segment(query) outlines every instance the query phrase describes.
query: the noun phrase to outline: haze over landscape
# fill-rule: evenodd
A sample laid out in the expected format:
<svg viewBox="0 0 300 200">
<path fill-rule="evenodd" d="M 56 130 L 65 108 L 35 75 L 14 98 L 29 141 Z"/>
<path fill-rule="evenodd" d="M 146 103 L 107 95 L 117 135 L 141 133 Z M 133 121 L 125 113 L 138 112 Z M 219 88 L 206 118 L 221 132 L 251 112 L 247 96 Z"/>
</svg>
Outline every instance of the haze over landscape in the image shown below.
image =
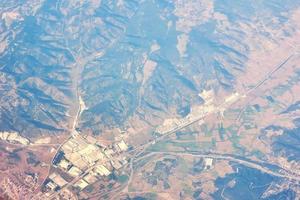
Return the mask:
<svg viewBox="0 0 300 200">
<path fill-rule="evenodd" d="M 1 0 L 0 7 L 0 199 L 19 200 L 86 199 L 163 200 L 216 199 L 245 200 L 296 200 L 300 198 L 300 0 L 294 0 L 115 0 Z"/>
</svg>

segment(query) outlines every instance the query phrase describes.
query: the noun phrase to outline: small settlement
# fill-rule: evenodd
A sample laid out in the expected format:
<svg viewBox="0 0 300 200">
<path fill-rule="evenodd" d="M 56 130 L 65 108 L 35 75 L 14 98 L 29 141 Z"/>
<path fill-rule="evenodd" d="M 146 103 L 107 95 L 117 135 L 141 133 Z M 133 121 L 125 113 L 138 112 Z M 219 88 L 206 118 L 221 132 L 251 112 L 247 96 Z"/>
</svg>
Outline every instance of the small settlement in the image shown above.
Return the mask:
<svg viewBox="0 0 300 200">
<path fill-rule="evenodd" d="M 186 117 L 182 118 L 173 118 L 165 119 L 165 120 L 162 125 L 158 126 L 156 130 L 157 133 L 162 135 L 175 130 L 180 127 L 185 126 L 197 120 L 201 119 L 201 118 L 209 113 L 212 113 L 216 111 L 216 108 L 214 104 L 214 92 L 211 90 L 202 90 L 204 91 L 198 95 L 204 100 L 204 104 L 203 105 L 195 106 L 191 108 L 191 111 Z"/>
<path fill-rule="evenodd" d="M 27 145 L 31 143 L 30 142 L 27 138 L 21 136 L 19 133 L 15 132 L 0 132 L 0 140 L 1 140 L 11 143 L 18 143 L 23 145 Z"/>
<path fill-rule="evenodd" d="M 179 128 L 190 124 L 201 119 L 209 114 L 211 114 L 221 112 L 225 109 L 230 105 L 237 101 L 240 97 L 245 97 L 244 95 L 242 96 L 238 93 L 236 92 L 232 94 L 225 98 L 224 102 L 219 106 L 215 105 L 215 101 L 214 92 L 211 90 L 202 90 L 204 91 L 198 95 L 205 101 L 202 105 L 195 106 L 191 108 L 191 112 L 188 115 L 183 118 L 173 118 L 165 119 L 165 120 L 162 125 L 158 126 L 155 132 L 161 135 L 174 131 Z"/>
</svg>

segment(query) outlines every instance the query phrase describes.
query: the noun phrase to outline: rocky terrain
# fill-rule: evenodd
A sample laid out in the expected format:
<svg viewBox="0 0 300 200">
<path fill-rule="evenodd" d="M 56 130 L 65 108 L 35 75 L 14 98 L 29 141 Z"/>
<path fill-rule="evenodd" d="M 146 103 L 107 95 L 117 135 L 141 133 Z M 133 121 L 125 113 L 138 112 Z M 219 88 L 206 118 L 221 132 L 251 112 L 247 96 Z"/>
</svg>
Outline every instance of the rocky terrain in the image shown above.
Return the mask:
<svg viewBox="0 0 300 200">
<path fill-rule="evenodd" d="M 80 120 L 80 128 L 98 134 L 106 128 L 124 126 L 129 119 L 134 118 L 136 122 L 143 121 L 153 127 L 168 115 L 183 115 L 192 104 L 201 104 L 201 99 L 196 95 L 204 88 L 214 88 L 215 91 L 234 90 L 237 76 L 247 70 L 245 65 L 251 51 L 265 46 L 259 42 L 272 43 L 278 37 L 283 38 L 294 33 L 293 27 L 287 22 L 298 4 L 296 0 L 283 3 L 276 1 L 247 2 L 241 1 L 233 5 L 227 1 L 158 1 L 85 1 L 3 1 L 1 8 L 1 44 L 0 48 L 1 106 L 1 131 L 14 130 L 28 136 L 47 134 L 58 134 L 67 130 L 75 114 L 80 93 L 87 107 Z"/>
<path fill-rule="evenodd" d="M 225 97 L 235 92 L 243 93 L 253 90 L 247 99 L 227 110 L 207 119 L 205 126 L 195 125 L 176 133 L 175 141 L 163 143 L 160 147 L 168 149 L 168 145 L 186 150 L 191 149 L 211 150 L 255 159 L 295 170 L 295 173 L 300 173 L 299 162 L 300 98 L 298 94 L 300 77 L 299 55 L 300 49 L 300 0 L 294 0 L 237 0 L 233 2 L 228 0 L 65 0 L 2 0 L 0 4 L 0 133 L 15 133 L 31 141 L 44 136 L 68 137 L 75 128 L 83 135 L 108 136 L 111 130 L 114 134 L 121 132 L 129 133 L 130 142 L 140 144 L 153 135 L 156 128 L 169 118 L 185 118 L 195 107 L 204 104 L 204 99 L 198 94 L 206 90 L 212 90 L 215 96 L 216 103 L 222 103 Z M 209 180 L 214 180 L 213 186 L 202 183 L 197 186 L 196 180 L 187 184 L 193 185 L 194 199 L 207 197 L 216 198 L 238 198 L 235 194 L 241 190 L 252 194 L 250 199 L 295 198 L 299 185 L 293 181 L 290 189 L 283 179 L 264 174 L 242 165 L 233 166 L 231 162 L 225 163 L 219 162 L 231 169 L 217 178 L 206 174 Z M 160 167 L 167 170 L 171 178 L 173 169 L 183 164 L 177 163 L 170 167 L 161 160 L 147 172 L 141 171 L 145 175 L 162 173 Z M 163 182 L 163 187 L 172 191 L 179 189 L 171 186 L 177 179 L 162 177 L 147 182 Z M 179 141 L 186 137 L 199 142 L 196 147 L 182 144 L 188 141 Z M 1 156 L 5 157 L 11 154 L 1 142 Z M 254 174 L 262 179 L 262 184 L 256 179 L 246 179 Z M 264 185 L 253 191 L 249 184 Z M 198 135 L 196 140 L 193 133 L 205 133 L 205 137 Z M 271 81 L 259 83 L 267 76 Z M 55 144 L 61 142 L 60 138 L 55 138 Z M 209 190 L 210 194 L 202 194 L 205 189 Z M 196 178 L 204 178 L 197 175 L 191 174 Z M 188 165 L 197 161 L 189 160 Z M 27 157 L 24 152 L 20 157 Z"/>
</svg>

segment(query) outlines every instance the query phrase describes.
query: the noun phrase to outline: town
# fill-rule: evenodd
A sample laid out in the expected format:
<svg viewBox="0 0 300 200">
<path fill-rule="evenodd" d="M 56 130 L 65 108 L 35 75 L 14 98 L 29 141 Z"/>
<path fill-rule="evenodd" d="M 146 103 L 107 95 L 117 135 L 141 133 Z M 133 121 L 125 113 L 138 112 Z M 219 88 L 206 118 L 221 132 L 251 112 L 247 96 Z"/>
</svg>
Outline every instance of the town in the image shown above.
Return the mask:
<svg viewBox="0 0 300 200">
<path fill-rule="evenodd" d="M 94 137 L 91 136 L 81 137 L 78 132 L 72 134 L 71 138 L 62 145 L 53 159 L 52 162 L 54 169 L 45 181 L 43 185 L 43 194 L 49 197 L 53 197 L 58 194 L 63 190 L 71 186 L 77 191 L 79 192 L 88 186 L 100 180 L 101 178 L 106 177 L 113 173 L 113 171 L 117 173 L 119 169 L 128 163 L 128 159 L 122 153 L 128 150 L 128 145 L 122 140 L 107 146 L 97 141 Z"/>
</svg>

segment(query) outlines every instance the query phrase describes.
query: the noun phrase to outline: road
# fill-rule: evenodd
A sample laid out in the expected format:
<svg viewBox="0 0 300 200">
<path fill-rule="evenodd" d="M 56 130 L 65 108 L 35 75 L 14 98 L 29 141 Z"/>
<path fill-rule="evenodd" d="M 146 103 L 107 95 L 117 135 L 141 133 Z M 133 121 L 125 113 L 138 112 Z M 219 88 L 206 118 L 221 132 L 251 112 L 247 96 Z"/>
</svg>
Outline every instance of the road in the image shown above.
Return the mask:
<svg viewBox="0 0 300 200">
<path fill-rule="evenodd" d="M 142 146 L 138 147 L 132 151 L 135 151 L 141 148 L 140 152 L 136 153 L 134 157 L 136 157 L 142 154 L 145 150 L 146 149 L 154 143 L 152 142 L 158 142 L 171 135 L 178 131 L 187 127 L 193 124 L 202 120 L 202 123 L 204 123 L 204 118 L 211 114 L 220 112 L 234 104 L 242 98 L 246 98 L 248 96 L 267 81 L 271 78 L 271 76 L 284 66 L 295 54 L 294 52 L 293 54 L 289 55 L 285 60 L 278 65 L 266 75 L 264 79 L 258 82 L 255 87 L 252 88 L 247 91 L 234 101 L 229 104 L 229 105 L 225 102 L 221 103 L 220 105 L 216 106 L 216 110 L 213 111 L 215 112 L 209 112 L 204 115 L 202 115 L 198 117 L 194 120 L 181 126 L 176 127 L 171 129 L 171 130 L 165 132 L 165 133 L 151 141 L 147 143 Z M 226 106 L 225 108 L 223 107 Z"/>
<path fill-rule="evenodd" d="M 257 162 L 247 160 L 239 159 L 229 155 L 225 155 L 214 153 L 205 153 L 205 154 L 189 152 L 182 152 L 162 151 L 159 151 L 155 152 L 149 152 L 148 156 L 163 154 L 173 155 L 178 156 L 189 156 L 201 158 L 210 158 L 222 160 L 226 160 L 234 162 L 253 168 L 265 173 L 272 175 L 277 177 L 284 178 L 300 182 L 300 177 L 294 176 L 296 175 L 283 174 L 272 170 L 265 166 L 262 166 L 262 164 L 258 164 Z"/>
<path fill-rule="evenodd" d="M 84 66 L 89 62 L 101 57 L 105 54 L 106 50 L 102 51 L 93 53 L 83 58 L 76 56 L 69 49 L 69 51 L 73 56 L 76 62 L 75 63 L 73 68 L 72 66 L 73 72 L 72 79 L 76 81 L 73 82 L 73 87 L 75 91 L 76 96 L 76 100 L 74 105 L 73 105 L 76 109 L 76 111 L 71 127 L 69 131 L 70 133 L 70 137 L 69 137 L 63 142 L 60 145 L 56 150 L 55 156 L 64 144 L 72 137 L 76 137 L 80 136 L 76 129 L 78 122 L 83 111 L 80 104 L 80 99 L 81 97 L 79 93 L 79 85 L 80 75 L 82 71 Z M 73 183 L 73 184 L 85 175 L 88 173 L 85 173 L 81 176 L 77 178 L 79 179 L 75 178 L 72 182 L 69 183 Z M 109 46 L 110 48 L 113 44 L 114 45 L 117 40 L 116 38 Z M 51 195 L 51 198 L 55 198 L 53 197 L 59 194 L 57 193 L 53 193 L 56 195 Z M 87 171 L 93 170 L 92 169 L 97 166 L 95 166 L 95 165 L 90 167 L 91 169 Z M 49 176 L 50 170 L 50 166 L 47 177 Z M 56 157 L 54 156 L 51 162 L 52 163 L 54 158 Z M 46 179 L 45 179 L 42 184 L 43 184 Z M 72 184 L 68 184 L 66 185 L 70 185 Z"/>
<path fill-rule="evenodd" d="M 64 189 L 69 187 L 70 186 L 74 185 L 75 183 L 81 179 L 96 167 L 96 166 L 103 164 L 102 162 L 91 166 L 87 169 L 86 169 L 84 173 L 76 177 L 70 182 L 69 182 L 64 186 L 62 187 L 64 188 L 60 188 L 62 189 L 56 192 L 54 192 L 47 198 L 52 199 L 53 199 L 59 195 Z"/>
<path fill-rule="evenodd" d="M 203 113 L 199 116 L 192 120 L 187 122 L 180 126 L 175 127 L 167 131 L 163 134 L 148 142 L 143 145 L 136 148 L 132 150 L 133 154 L 130 159 L 131 159 L 129 163 L 130 169 L 130 175 L 129 180 L 126 186 L 121 190 L 118 187 L 119 193 L 127 189 L 130 182 L 131 182 L 134 171 L 133 166 L 134 160 L 144 153 L 147 149 L 155 143 L 160 141 L 180 130 L 185 128 L 193 124 L 202 120 L 202 124 L 204 122 L 204 118 L 211 114 L 216 113 L 223 111 L 241 99 L 246 97 L 270 79 L 272 75 L 281 69 L 295 54 L 295 53 L 288 56 L 283 62 L 276 66 L 273 70 L 266 74 L 265 78 L 257 83 L 256 86 L 250 89 L 241 95 L 232 102 L 228 103 L 229 102 L 224 102 L 218 106 L 216 106 L 216 109 L 210 112 Z M 285 178 L 292 180 L 300 181 L 300 178 L 295 176 L 280 174 L 276 172 L 271 171 L 257 164 L 235 158 L 222 155 L 204 155 L 202 154 L 196 155 L 188 153 L 180 153 L 180 155 L 186 155 L 198 157 L 209 157 L 217 159 L 223 159 L 233 161 L 256 169 L 261 171 L 278 177 Z M 76 130 L 76 126 L 80 117 L 81 111 L 79 100 L 79 95 L 77 90 L 78 105 L 78 109 L 73 124 L 71 131 L 72 135 L 76 132 L 78 134 Z M 64 187 L 64 189 L 75 183 L 86 175 L 90 171 L 96 167 L 96 164 L 86 169 L 85 173 L 75 178 Z M 95 55 L 92 55 L 86 59 L 84 63 L 91 59 L 95 57 Z M 101 195 L 102 196 L 115 192 L 114 190 L 109 192 Z M 49 197 L 53 198 L 60 193 L 55 193 Z M 170 153 L 170 152 L 154 152 L 157 153 Z M 173 154 L 179 155 L 178 151 L 177 153 L 173 152 Z M 119 195 L 116 192 L 114 196 Z M 83 62 L 78 62 L 81 63 L 83 66 Z"/>
<path fill-rule="evenodd" d="M 248 96 L 256 90 L 266 82 L 278 71 L 285 66 L 285 64 L 297 53 L 292 53 L 282 62 L 274 67 L 274 69 L 267 73 L 265 77 L 261 80 L 252 88 L 248 90 L 238 98 L 234 101 L 229 104 L 224 102 L 218 106 L 216 106 L 216 110 L 214 112 L 204 113 L 207 115 L 202 115 L 198 117 L 194 120 L 181 126 L 176 127 L 171 129 L 172 130 L 167 131 L 162 135 L 147 143 L 132 150 L 135 154 L 131 157 L 130 166 L 130 170 L 131 168 L 129 180 L 126 187 L 121 191 L 119 193 L 123 192 L 127 188 L 130 183 L 132 179 L 133 173 L 133 167 L 132 167 L 134 160 L 145 152 L 147 148 L 153 145 L 153 142 L 158 142 L 175 133 L 180 130 L 185 128 L 201 120 L 204 122 L 203 119 L 210 114 L 220 112 L 234 104 L 242 98 L 246 98 Z M 256 169 L 261 171 L 278 177 L 285 178 L 292 180 L 300 181 L 300 178 L 293 175 L 285 175 L 274 172 L 254 163 L 249 162 L 235 158 L 231 158 L 227 156 L 218 155 L 214 155 L 216 159 L 224 159 L 233 161 Z M 194 155 L 201 157 L 213 157 L 210 155 Z M 118 195 L 119 194 L 115 194 L 114 197 Z M 113 191 L 109 193 L 113 193 Z M 101 195 L 102 197 L 105 195 Z M 284 169 L 287 171 L 289 170 Z"/>
<path fill-rule="evenodd" d="M 293 52 L 295 53 L 290 54 L 285 60 L 278 65 L 271 71 L 267 74 L 265 78 L 257 83 L 256 86 L 250 89 L 246 92 L 246 95 L 254 91 L 259 87 L 262 85 L 271 78 L 271 76 L 281 69 L 282 68 L 283 68 L 286 63 L 294 56 L 297 55 L 297 52 Z"/>
</svg>

